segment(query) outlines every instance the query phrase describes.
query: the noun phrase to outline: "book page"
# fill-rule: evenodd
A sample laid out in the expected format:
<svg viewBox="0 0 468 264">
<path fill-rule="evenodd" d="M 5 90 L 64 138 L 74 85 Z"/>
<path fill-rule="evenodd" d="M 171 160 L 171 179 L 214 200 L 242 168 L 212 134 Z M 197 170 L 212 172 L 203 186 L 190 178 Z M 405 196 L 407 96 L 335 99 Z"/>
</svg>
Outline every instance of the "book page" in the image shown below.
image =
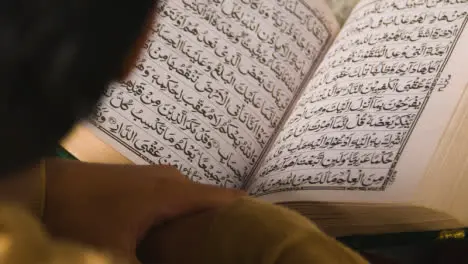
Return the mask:
<svg viewBox="0 0 468 264">
<path fill-rule="evenodd" d="M 452 115 L 468 79 L 468 32 L 465 28 L 468 18 L 468 0 L 439 1 L 363 0 L 357 5 L 308 86 L 265 159 L 249 187 L 250 193 L 267 199 L 285 201 L 309 200 L 342 201 L 405 201 L 411 197 Z"/>
<path fill-rule="evenodd" d="M 88 125 L 96 135 L 132 161 L 138 164 L 166 164 L 175 166 L 184 174 L 194 181 L 222 186 L 239 188 L 259 158 L 304 80 L 310 77 L 310 72 L 331 41 L 338 27 L 325 3 L 320 0 L 309 5 L 300 0 L 163 0 L 158 3 L 156 20 L 135 69 L 127 80 L 112 84 L 105 93 Z"/>
</svg>

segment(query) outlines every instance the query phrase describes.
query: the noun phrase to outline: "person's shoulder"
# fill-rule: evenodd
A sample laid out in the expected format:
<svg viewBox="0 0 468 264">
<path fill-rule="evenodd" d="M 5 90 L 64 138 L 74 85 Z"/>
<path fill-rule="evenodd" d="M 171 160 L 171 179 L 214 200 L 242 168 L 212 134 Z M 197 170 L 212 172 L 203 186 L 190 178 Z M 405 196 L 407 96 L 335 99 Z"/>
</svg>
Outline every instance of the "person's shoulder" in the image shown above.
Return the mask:
<svg viewBox="0 0 468 264">
<path fill-rule="evenodd" d="M 285 207 L 272 204 L 251 198 L 245 197 L 222 209 L 216 217 L 211 230 L 211 246 L 217 248 L 211 255 L 216 256 L 215 260 L 224 262 L 228 259 L 246 259 L 254 261 L 260 259 L 269 260 L 263 263 L 279 264 L 284 263 L 292 264 L 298 263 L 330 263 L 351 264 L 366 263 L 359 255 L 325 234 L 311 221 L 298 213 Z"/>
<path fill-rule="evenodd" d="M 224 218 L 227 220 L 234 220 L 238 222 L 248 221 L 249 222 L 257 221 L 262 223 L 267 226 L 274 225 L 275 228 L 288 229 L 306 229 L 312 232 L 321 232 L 314 223 L 297 212 L 282 206 L 262 201 L 261 200 L 249 197 L 242 197 L 235 202 L 221 210 L 220 217 Z M 263 222 L 265 219 L 269 219 L 268 223 Z"/>
</svg>

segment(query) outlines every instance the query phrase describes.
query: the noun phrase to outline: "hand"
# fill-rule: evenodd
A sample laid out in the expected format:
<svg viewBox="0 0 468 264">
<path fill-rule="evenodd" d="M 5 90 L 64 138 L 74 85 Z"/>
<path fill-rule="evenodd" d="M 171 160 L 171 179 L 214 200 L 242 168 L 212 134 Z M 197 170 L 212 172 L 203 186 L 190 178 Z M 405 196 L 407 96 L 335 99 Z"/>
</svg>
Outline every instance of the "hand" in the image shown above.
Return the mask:
<svg viewBox="0 0 468 264">
<path fill-rule="evenodd" d="M 46 200 L 46 205 L 43 219 L 48 230 L 54 236 L 68 239 L 87 244 L 100 249 L 109 250 L 121 256 L 135 261 L 136 245 L 140 242 L 151 227 L 176 217 L 219 207 L 231 203 L 243 194 L 239 191 L 226 189 L 193 183 L 179 173 L 176 169 L 166 166 L 104 165 L 59 160 L 48 160 L 46 164 L 47 183 Z"/>
</svg>

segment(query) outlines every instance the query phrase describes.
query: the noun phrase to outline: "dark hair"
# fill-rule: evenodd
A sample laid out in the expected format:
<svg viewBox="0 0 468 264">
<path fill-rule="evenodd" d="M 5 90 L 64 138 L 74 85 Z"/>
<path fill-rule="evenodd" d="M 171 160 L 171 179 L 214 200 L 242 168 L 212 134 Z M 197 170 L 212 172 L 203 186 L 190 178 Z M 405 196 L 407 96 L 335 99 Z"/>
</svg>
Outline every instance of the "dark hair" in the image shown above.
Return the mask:
<svg viewBox="0 0 468 264">
<path fill-rule="evenodd" d="M 33 162 L 54 147 L 75 122 L 89 114 L 101 93 L 111 81 L 119 77 L 124 63 L 141 34 L 150 14 L 154 0 L 0 0 L 0 120 L 2 124 L 0 131 L 0 174 Z"/>
</svg>

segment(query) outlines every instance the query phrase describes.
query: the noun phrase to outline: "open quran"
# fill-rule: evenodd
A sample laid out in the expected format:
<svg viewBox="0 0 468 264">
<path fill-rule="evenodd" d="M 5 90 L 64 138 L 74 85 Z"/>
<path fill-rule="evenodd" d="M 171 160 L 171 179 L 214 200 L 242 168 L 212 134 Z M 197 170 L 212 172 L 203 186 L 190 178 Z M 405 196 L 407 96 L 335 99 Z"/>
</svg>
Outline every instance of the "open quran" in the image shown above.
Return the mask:
<svg viewBox="0 0 468 264">
<path fill-rule="evenodd" d="M 92 115 L 64 140 L 63 146 L 79 160 L 97 162 L 130 162 L 138 164 L 168 164 L 176 167 L 185 175 L 196 182 L 246 190 L 251 196 L 292 207 L 314 220 L 319 226 L 332 235 L 343 235 L 455 228 L 468 223 L 468 209 L 464 208 L 468 193 L 468 129 L 468 29 L 468 0 L 360 0 L 342 27 L 324 0 L 160 0 L 151 31 L 133 71 L 127 79 L 110 85 Z"/>
</svg>

